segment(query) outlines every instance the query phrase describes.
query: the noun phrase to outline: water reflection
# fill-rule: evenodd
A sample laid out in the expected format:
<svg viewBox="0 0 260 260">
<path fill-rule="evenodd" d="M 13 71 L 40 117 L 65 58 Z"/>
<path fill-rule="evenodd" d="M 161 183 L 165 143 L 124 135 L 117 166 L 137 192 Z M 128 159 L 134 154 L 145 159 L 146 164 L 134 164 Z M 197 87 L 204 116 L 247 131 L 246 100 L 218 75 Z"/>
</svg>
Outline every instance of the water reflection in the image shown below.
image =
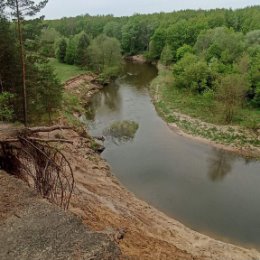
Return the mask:
<svg viewBox="0 0 260 260">
<path fill-rule="evenodd" d="M 112 123 L 110 127 L 106 128 L 103 132 L 103 133 L 106 137 L 110 137 L 115 144 L 119 144 L 123 142 L 127 142 L 133 140 L 137 131 L 139 127 L 140 126 L 136 123 L 137 122 L 124 120 L 125 121 L 119 121 Z"/>
<path fill-rule="evenodd" d="M 208 159 L 208 175 L 210 179 L 214 182 L 221 181 L 226 177 L 226 175 L 232 171 L 232 165 L 235 159 L 235 158 L 234 154 L 225 152 L 225 151 L 215 148 L 213 148 L 209 158 Z"/>
<path fill-rule="evenodd" d="M 126 63 L 124 67 L 123 74 L 124 72 L 124 78 L 121 79 L 125 80 L 123 81 L 131 85 L 133 85 L 138 89 L 143 88 L 149 84 L 154 78 L 157 73 L 157 70 L 155 66 L 147 64 L 145 66 L 141 64 Z"/>
<path fill-rule="evenodd" d="M 116 111 L 121 105 L 121 98 L 118 91 L 119 89 L 119 85 L 115 82 L 116 83 L 111 83 L 110 86 L 112 86 L 108 91 L 108 88 L 105 88 L 103 92 L 102 98 L 105 105 L 112 111 Z"/>
<path fill-rule="evenodd" d="M 95 120 L 96 109 L 100 107 L 104 107 L 110 111 L 118 111 L 121 105 L 121 97 L 119 94 L 119 85 L 116 83 L 118 82 L 114 82 L 109 85 L 109 87 L 105 87 L 102 92 L 102 94 L 98 94 L 93 97 L 90 104 L 86 107 L 86 117 L 91 121 Z"/>
</svg>

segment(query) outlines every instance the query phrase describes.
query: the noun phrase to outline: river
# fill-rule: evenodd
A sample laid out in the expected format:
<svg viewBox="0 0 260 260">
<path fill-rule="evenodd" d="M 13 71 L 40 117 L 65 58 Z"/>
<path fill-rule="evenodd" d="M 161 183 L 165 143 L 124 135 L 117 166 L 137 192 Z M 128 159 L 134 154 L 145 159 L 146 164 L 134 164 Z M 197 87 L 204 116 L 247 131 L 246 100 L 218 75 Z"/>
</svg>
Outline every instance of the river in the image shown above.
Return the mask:
<svg viewBox="0 0 260 260">
<path fill-rule="evenodd" d="M 183 137 L 172 131 L 158 115 L 149 96 L 148 86 L 152 79 L 156 77 L 158 71 L 151 65 L 126 63 L 123 76 L 94 96 L 87 114 L 87 124 L 90 132 L 93 136 L 106 135 L 105 150 L 102 154 L 103 158 L 107 160 L 118 179 L 131 191 L 139 197 L 192 229 L 224 241 L 230 242 L 250 247 L 260 248 L 260 162 L 243 158 L 237 155 L 217 149 L 209 145 Z"/>
</svg>

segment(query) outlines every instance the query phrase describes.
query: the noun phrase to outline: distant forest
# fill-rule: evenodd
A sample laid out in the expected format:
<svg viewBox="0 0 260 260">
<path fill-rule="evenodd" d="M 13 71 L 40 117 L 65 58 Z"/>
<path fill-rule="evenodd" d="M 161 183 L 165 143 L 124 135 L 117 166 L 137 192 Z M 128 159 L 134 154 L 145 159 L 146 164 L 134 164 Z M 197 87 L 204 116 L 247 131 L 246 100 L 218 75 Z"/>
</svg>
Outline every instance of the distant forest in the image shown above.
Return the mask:
<svg viewBox="0 0 260 260">
<path fill-rule="evenodd" d="M 131 55 L 144 54 L 149 61 L 159 61 L 165 65 L 174 64 L 173 71 L 175 78 L 175 84 L 180 88 L 190 88 L 195 92 L 202 93 L 206 90 L 214 89 L 216 84 L 226 85 L 235 78 L 238 90 L 235 98 L 239 98 L 246 90 L 246 98 L 254 107 L 260 107 L 260 5 L 237 10 L 218 9 L 206 11 L 202 10 L 195 11 L 191 10 L 180 11 L 171 13 L 163 13 L 144 15 L 137 14 L 129 17 L 97 16 L 93 17 L 88 15 L 71 18 L 63 18 L 59 20 L 45 21 L 41 36 L 42 45 L 41 52 L 48 57 L 54 57 L 60 43 L 63 42 L 59 57 L 61 61 L 82 66 L 91 65 L 91 51 L 88 47 L 92 40 L 101 36 L 117 39 L 118 45 L 112 44 L 116 48 L 120 44 L 123 55 Z"/>
<path fill-rule="evenodd" d="M 52 58 L 56 58 L 61 63 L 76 65 L 85 69 L 94 71 L 106 77 L 115 77 L 120 69 L 121 57 L 132 55 L 143 54 L 149 62 L 159 62 L 171 68 L 174 78 L 174 85 L 181 89 L 188 89 L 197 94 L 210 96 L 212 92 L 218 92 L 218 97 L 223 98 L 228 90 L 232 100 L 226 100 L 228 105 L 233 105 L 235 98 L 253 108 L 260 108 L 260 5 L 236 10 L 219 9 L 206 11 L 202 10 L 195 11 L 189 10 L 175 12 L 144 15 L 137 14 L 130 17 L 96 16 L 84 15 L 71 18 L 64 18 L 57 20 L 45 20 L 41 18 L 30 20 L 22 20 L 22 28 L 27 72 L 26 77 L 28 97 L 28 107 L 29 119 L 33 119 L 40 113 L 46 113 L 50 115 L 60 107 L 62 95 L 62 88 L 48 62 Z M 19 41 L 17 35 L 17 24 L 6 19 L 4 9 L 0 7 L 0 83 L 1 87 L 0 102 L 1 109 L 0 120 L 21 119 L 22 73 L 19 51 Z M 232 121 L 232 115 L 227 115 L 226 121 Z M 236 85 L 233 89 L 229 87 L 233 81 Z"/>
</svg>

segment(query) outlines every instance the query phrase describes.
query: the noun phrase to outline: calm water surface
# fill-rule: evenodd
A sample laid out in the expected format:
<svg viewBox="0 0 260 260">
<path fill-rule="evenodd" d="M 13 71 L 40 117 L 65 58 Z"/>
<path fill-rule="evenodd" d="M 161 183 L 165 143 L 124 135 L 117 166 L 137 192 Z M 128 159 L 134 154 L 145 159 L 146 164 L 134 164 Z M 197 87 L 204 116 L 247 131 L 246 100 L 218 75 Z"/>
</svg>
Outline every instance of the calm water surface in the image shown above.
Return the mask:
<svg viewBox="0 0 260 260">
<path fill-rule="evenodd" d="M 133 64 L 126 64 L 124 76 L 119 79 L 94 97 L 88 116 L 88 127 L 93 135 L 103 135 L 112 124 L 125 120 L 130 120 L 138 123 L 138 129 L 133 138 L 123 139 L 107 136 L 105 143 L 106 150 L 101 154 L 110 164 L 114 173 L 128 189 L 157 208 L 180 221 L 194 230 L 210 235 L 223 240 L 251 247 L 260 248 L 260 162 L 249 160 L 215 148 L 209 145 L 201 143 L 179 136 L 167 127 L 166 123 L 158 116 L 152 103 L 147 88 L 149 82 L 158 74 L 154 66 Z"/>
</svg>

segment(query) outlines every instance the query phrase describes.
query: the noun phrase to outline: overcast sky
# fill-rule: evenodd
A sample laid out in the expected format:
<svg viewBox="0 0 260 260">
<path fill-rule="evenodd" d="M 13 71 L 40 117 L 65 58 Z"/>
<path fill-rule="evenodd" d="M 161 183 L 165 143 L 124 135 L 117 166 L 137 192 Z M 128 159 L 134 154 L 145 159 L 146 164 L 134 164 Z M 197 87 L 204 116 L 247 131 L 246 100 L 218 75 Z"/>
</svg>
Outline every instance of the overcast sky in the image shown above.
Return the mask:
<svg viewBox="0 0 260 260">
<path fill-rule="evenodd" d="M 46 19 L 53 19 L 57 18 L 75 16 L 83 14 L 97 15 L 98 14 L 112 14 L 115 16 L 120 16 L 131 15 L 135 13 L 145 13 L 162 12 L 160 11 L 168 12 L 176 10 L 185 9 L 199 9 L 224 8 L 238 8 L 255 5 L 259 4 L 259 0 L 49 0 L 49 2 L 45 8 L 40 14 L 45 15 Z"/>
</svg>

